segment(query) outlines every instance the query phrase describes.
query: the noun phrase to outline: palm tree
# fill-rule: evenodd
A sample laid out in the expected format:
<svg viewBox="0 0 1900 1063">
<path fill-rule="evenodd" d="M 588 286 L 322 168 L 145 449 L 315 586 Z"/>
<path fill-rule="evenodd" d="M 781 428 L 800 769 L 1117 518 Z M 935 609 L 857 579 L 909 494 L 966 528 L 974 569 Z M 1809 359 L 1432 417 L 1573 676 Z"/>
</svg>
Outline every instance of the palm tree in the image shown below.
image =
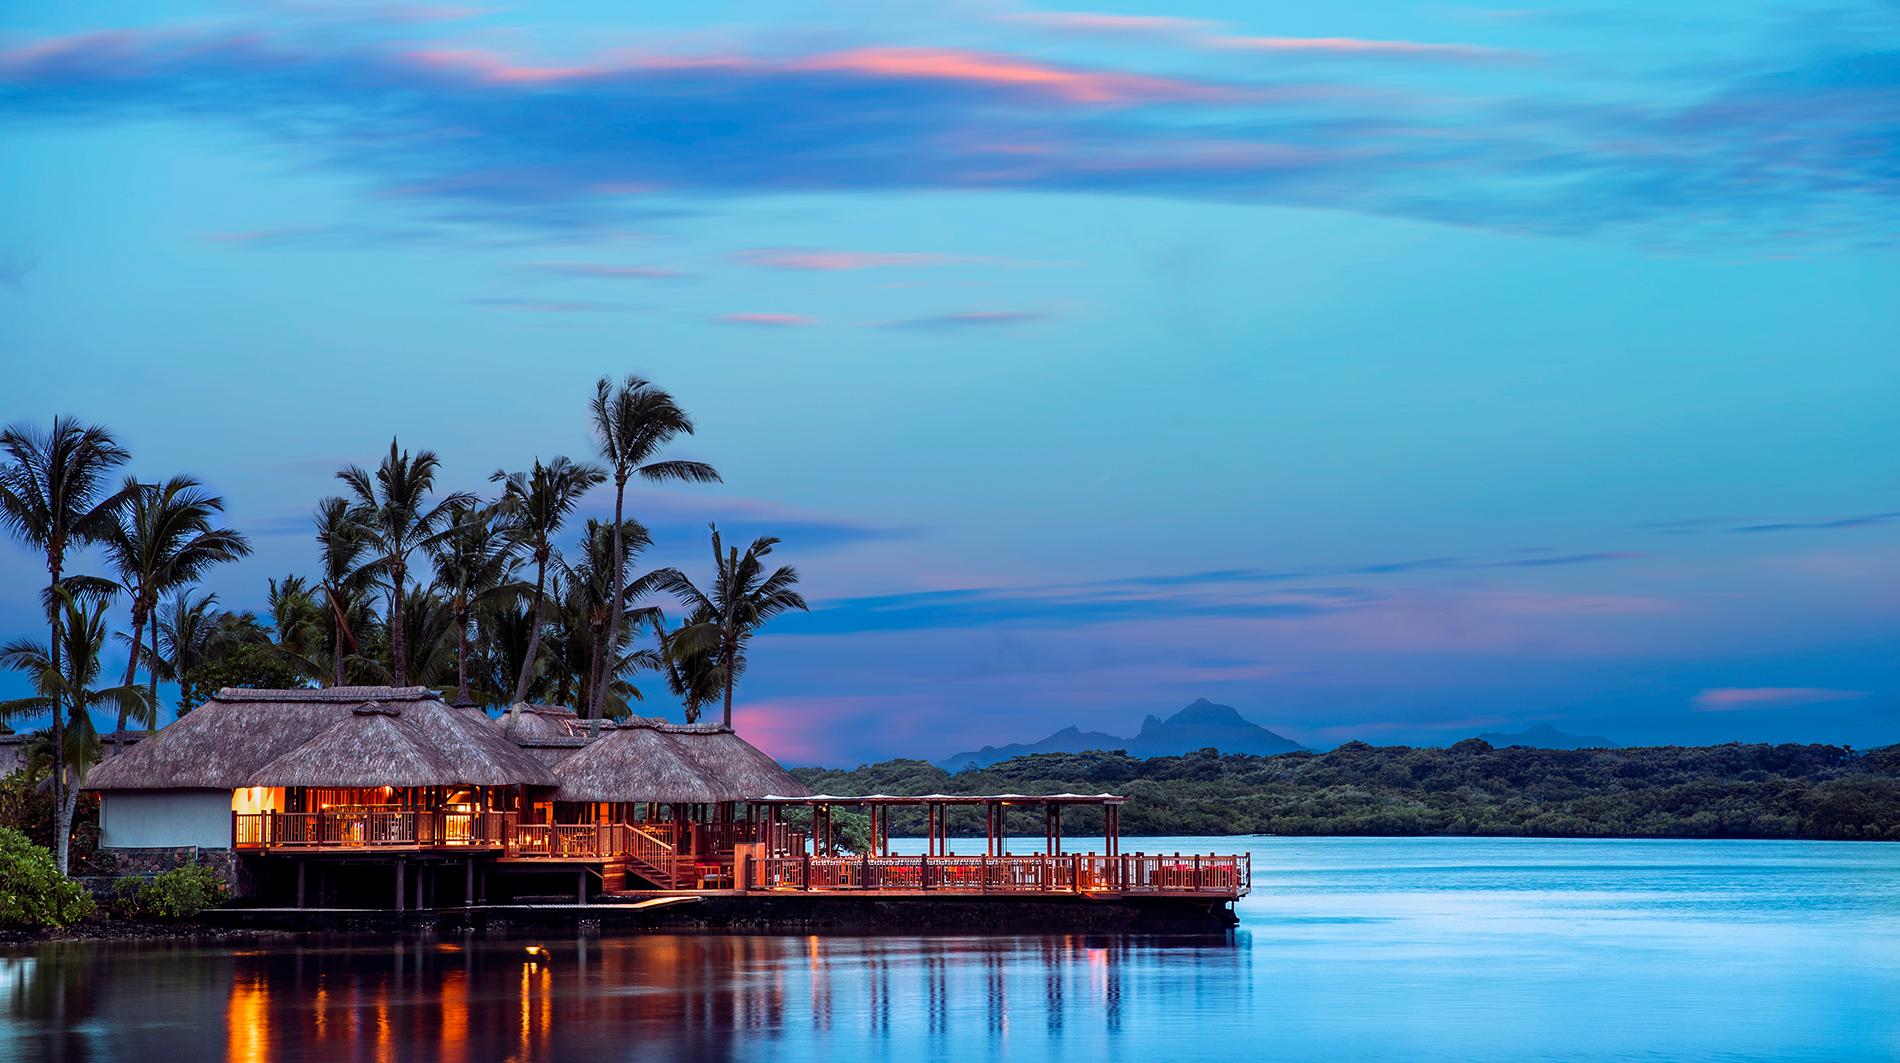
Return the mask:
<svg viewBox="0 0 1900 1063">
<path fill-rule="evenodd" d="M 111 472 L 131 457 L 105 427 L 80 425 L 74 418 L 55 417 L 51 430 L 43 433 L 31 425 L 15 424 L 0 433 L 0 448 L 8 459 L 0 464 L 0 525 L 22 543 L 45 554 L 50 581 L 43 599 L 48 613 L 50 664 L 54 676 L 61 674 L 62 632 L 61 588 L 102 591 L 107 582 L 84 577 L 68 580 L 63 573 L 67 550 L 103 539 L 127 495 L 122 491 L 102 499 Z M 52 707 L 53 783 L 55 802 L 64 800 L 63 717 L 55 703 Z"/>
<path fill-rule="evenodd" d="M 642 667 L 658 667 L 658 655 L 652 650 L 630 651 L 640 622 L 657 622 L 658 609 L 635 610 L 632 622 L 610 643 L 609 628 L 615 604 L 624 605 L 652 591 L 662 577 L 656 572 L 629 584 L 624 563 L 618 579 L 613 577 L 614 533 L 606 524 L 590 518 L 583 533 L 579 563 L 561 565 L 562 587 L 551 632 L 555 640 L 553 656 L 562 665 L 559 691 L 578 695 L 573 703 L 602 707 L 591 719 L 590 736 L 597 736 L 601 715 L 623 716 L 629 698 L 640 701 L 640 691 L 621 677 Z M 630 544 L 634 553 L 643 550 L 651 541 L 645 528 L 630 520 L 620 531 L 623 550 Z M 616 587 L 620 592 L 620 603 L 614 601 Z"/>
<path fill-rule="evenodd" d="M 179 715 L 192 708 L 185 703 L 183 687 L 187 676 L 209 664 L 232 648 L 230 625 L 224 622 L 228 614 L 215 608 L 218 599 L 215 593 L 201 594 L 194 601 L 190 589 L 178 592 L 155 612 L 153 619 L 152 678 L 151 697 L 156 705 L 157 680 L 161 677 L 181 684 Z"/>
<path fill-rule="evenodd" d="M 432 545 L 453 530 L 448 519 L 456 506 L 472 503 L 474 496 L 464 492 L 452 493 L 431 508 L 427 503 L 440 462 L 434 451 L 421 450 L 413 457 L 399 449 L 395 439 L 374 476 L 359 466 L 350 466 L 336 473 L 354 493 L 351 515 L 380 564 L 380 574 L 389 589 L 389 628 L 391 641 L 393 679 L 397 686 L 407 685 L 408 673 L 403 634 L 403 595 L 408 583 L 408 562 L 413 551 Z"/>
<path fill-rule="evenodd" d="M 252 550 L 242 533 L 212 527 L 212 517 L 224 510 L 223 499 L 203 490 L 200 482 L 188 476 L 177 476 L 162 485 L 142 485 L 128 479 L 124 491 L 129 497 L 105 536 L 106 554 L 131 595 L 132 629 L 124 684 L 133 684 L 140 658 L 145 627 L 164 592 L 197 582 L 211 565 L 243 558 Z M 125 719 L 122 713 L 114 732 L 114 751 L 123 750 Z"/>
<path fill-rule="evenodd" d="M 657 573 L 659 588 L 674 594 L 689 611 L 688 623 L 670 637 L 674 653 L 689 657 L 695 654 L 710 654 L 724 695 L 724 724 L 731 727 L 733 690 L 746 665 L 746 648 L 756 631 L 775 616 L 792 609 L 808 610 L 807 602 L 791 587 L 798 581 L 795 570 L 785 565 L 766 576 L 763 561 L 779 541 L 776 537 L 758 537 L 742 555 L 736 546 L 725 553 L 715 524 L 710 535 L 717 574 L 710 594 L 703 593 L 676 569 Z"/>
<path fill-rule="evenodd" d="M 490 481 L 504 484 L 500 504 L 509 522 L 510 532 L 527 545 L 536 564 L 537 576 L 528 646 L 511 704 L 525 701 L 537 657 L 543 624 L 547 565 L 553 554 L 551 540 L 576 508 L 586 491 L 605 481 L 606 473 L 594 465 L 573 463 L 559 455 L 544 466 L 537 458 L 531 472 L 510 474 L 497 469 Z"/>
<path fill-rule="evenodd" d="M 438 585 L 446 590 L 457 630 L 457 705 L 474 704 L 469 689 L 469 629 L 475 610 L 484 603 L 519 596 L 526 588 L 512 577 L 520 559 L 520 543 L 497 518 L 497 509 L 468 505 L 459 507 L 450 519 L 455 531 L 429 549 Z"/>
<path fill-rule="evenodd" d="M 630 478 L 636 475 L 652 483 L 674 481 L 704 483 L 721 481 L 717 472 L 707 463 L 680 460 L 652 461 L 678 434 L 694 434 L 693 422 L 666 391 L 631 373 L 616 387 L 609 377 L 600 378 L 590 410 L 601 456 L 612 466 L 615 488 L 613 573 L 624 572 L 626 554 L 623 533 L 625 488 Z M 625 596 L 615 592 L 606 643 L 618 646 Z M 598 720 L 608 684 L 596 681 L 594 699 L 589 705 L 589 717 Z"/>
<path fill-rule="evenodd" d="M 62 874 L 67 874 L 72 820 L 79 789 L 100 750 L 89 712 L 93 708 L 117 708 L 121 720 L 129 717 L 149 727 L 156 723 L 156 710 L 145 689 L 130 683 L 102 690 L 91 689 L 102 669 L 101 652 L 108 638 L 105 600 L 86 605 L 62 587 L 58 589 L 62 617 L 57 632 L 64 644 L 57 649 L 23 638 L 0 646 L 0 667 L 31 674 L 36 694 L 0 703 L 0 719 L 52 711 L 57 725 L 67 717 L 50 735 L 55 773 L 55 819 L 56 863 Z"/>
<path fill-rule="evenodd" d="M 686 617 L 678 631 L 668 633 L 663 617 L 656 617 L 654 628 L 658 645 L 657 656 L 662 666 L 671 693 L 682 701 L 686 723 L 698 722 L 706 705 L 718 701 L 723 691 L 723 679 L 715 653 L 716 639 L 685 640 L 698 643 L 690 649 L 678 637 L 679 633 L 693 630 L 696 626 L 710 622 L 711 613 L 697 613 Z"/>
<path fill-rule="evenodd" d="M 353 517 L 350 503 L 343 498 L 329 497 L 320 501 L 314 516 L 322 571 L 316 586 L 323 592 L 334 629 L 332 652 L 335 686 L 346 685 L 344 644 L 348 641 L 352 654 L 361 652 L 351 619 L 378 571 L 376 562 L 363 563 L 363 555 L 369 544 Z"/>
</svg>

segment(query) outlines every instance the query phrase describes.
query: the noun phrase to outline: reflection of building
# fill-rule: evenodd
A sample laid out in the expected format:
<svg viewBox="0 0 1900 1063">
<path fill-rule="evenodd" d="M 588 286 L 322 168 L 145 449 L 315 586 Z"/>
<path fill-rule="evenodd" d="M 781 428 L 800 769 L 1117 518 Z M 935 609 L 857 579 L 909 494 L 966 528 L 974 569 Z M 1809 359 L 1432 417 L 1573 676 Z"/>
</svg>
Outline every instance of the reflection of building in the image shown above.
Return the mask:
<svg viewBox="0 0 1900 1063">
<path fill-rule="evenodd" d="M 425 908 L 565 895 L 578 901 L 616 891 L 794 891 L 802 893 L 1089 894 L 1170 893 L 1231 900 L 1247 890 L 1245 857 L 1127 855 L 1118 851 L 1117 812 L 1123 799 L 1109 795 L 869 797 L 814 797 L 771 758 L 721 725 L 680 725 L 644 718 L 594 724 L 558 707 L 521 706 L 495 721 L 478 709 L 449 706 L 427 688 L 343 687 L 299 690 L 227 689 L 146 741 L 94 768 L 86 785 L 103 795 L 101 849 L 128 871 L 158 870 L 195 859 L 223 865 L 239 894 L 325 907 Z M 953 856 L 942 826 L 950 806 L 985 804 L 993 830 L 982 855 Z M 932 842 L 922 856 L 893 855 L 885 827 L 894 804 L 928 805 Z M 1102 806 L 1107 826 L 1100 854 L 1063 851 L 1060 810 L 1078 804 Z M 1040 805 L 1047 830 L 1042 854 L 1005 853 L 1001 823 L 1007 807 Z M 831 827 L 836 804 L 868 810 L 872 829 L 867 852 L 844 854 Z"/>
</svg>

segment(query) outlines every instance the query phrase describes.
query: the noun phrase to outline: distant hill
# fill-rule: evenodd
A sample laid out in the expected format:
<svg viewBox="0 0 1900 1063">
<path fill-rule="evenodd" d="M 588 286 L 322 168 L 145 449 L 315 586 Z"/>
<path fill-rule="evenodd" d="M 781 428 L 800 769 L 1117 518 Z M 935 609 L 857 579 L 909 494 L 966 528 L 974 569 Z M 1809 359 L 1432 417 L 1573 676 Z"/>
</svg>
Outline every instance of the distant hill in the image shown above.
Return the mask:
<svg viewBox="0 0 1900 1063">
<path fill-rule="evenodd" d="M 1098 732 L 1084 732 L 1072 726 L 1034 743 L 1019 743 L 956 754 L 935 764 L 951 774 L 971 766 L 982 768 L 1019 756 L 1040 753 L 1076 753 L 1098 750 L 1123 750 L 1135 757 L 1176 756 L 1211 747 L 1226 753 L 1266 755 L 1302 750 L 1303 746 L 1243 719 L 1234 707 L 1214 704 L 1203 697 L 1164 721 L 1153 715 L 1145 716 L 1140 733 L 1133 740 Z"/>
<path fill-rule="evenodd" d="M 959 753 L 935 765 L 952 774 L 970 765 L 984 767 L 1020 756 L 1042 753 L 1077 753 L 1095 750 L 1121 750 L 1127 748 L 1128 740 L 1101 732 L 1083 732 L 1073 725 L 1034 743 L 1013 743 L 1001 747 L 987 746 L 978 751 Z"/>
<path fill-rule="evenodd" d="M 1518 734 L 1491 732 L 1480 734 L 1478 738 L 1498 749 L 1519 746 L 1543 749 L 1569 750 L 1601 748 L 1606 749 L 1617 749 L 1621 747 L 1600 736 L 1583 736 L 1571 735 L 1560 731 L 1548 724 L 1538 724 Z"/>
</svg>

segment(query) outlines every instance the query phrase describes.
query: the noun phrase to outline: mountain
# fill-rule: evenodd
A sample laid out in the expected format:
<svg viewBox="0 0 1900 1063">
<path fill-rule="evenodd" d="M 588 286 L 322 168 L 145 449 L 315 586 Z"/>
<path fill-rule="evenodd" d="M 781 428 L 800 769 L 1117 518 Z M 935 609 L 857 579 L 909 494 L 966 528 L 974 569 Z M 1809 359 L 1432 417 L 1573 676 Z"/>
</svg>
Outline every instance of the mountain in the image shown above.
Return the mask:
<svg viewBox="0 0 1900 1063">
<path fill-rule="evenodd" d="M 1130 754 L 1137 757 L 1176 756 L 1212 746 L 1227 754 L 1269 755 L 1302 750 L 1301 745 L 1244 719 L 1234 707 L 1214 704 L 1202 697 L 1165 721 L 1151 715 L 1145 717 L 1140 733 L 1126 747 Z"/>
<path fill-rule="evenodd" d="M 1495 748 L 1521 746 L 1544 749 L 1568 750 L 1597 748 L 1614 749 L 1621 748 L 1604 737 L 1571 735 L 1560 731 L 1548 724 L 1537 724 L 1518 734 L 1508 734 L 1497 732 L 1482 733 L 1477 737 Z"/>
<path fill-rule="evenodd" d="M 986 746 L 979 751 L 959 753 L 935 765 L 952 774 L 968 766 L 984 767 L 1019 756 L 1041 753 L 1077 753 L 1095 750 L 1116 750 L 1126 748 L 1129 740 L 1100 732 L 1082 732 L 1072 725 L 1036 743 L 1014 743 L 1002 747 Z"/>
<path fill-rule="evenodd" d="M 1034 743 L 984 747 L 980 751 L 959 753 L 935 764 L 952 774 L 970 766 L 982 768 L 1014 757 L 1039 753 L 1077 753 L 1095 750 L 1124 750 L 1135 757 L 1175 756 L 1214 746 L 1223 752 L 1265 755 L 1300 750 L 1304 747 L 1242 718 L 1234 707 L 1213 704 L 1203 697 L 1164 721 L 1151 714 L 1145 718 L 1140 732 L 1133 740 L 1098 732 L 1084 732 L 1072 726 Z"/>
</svg>

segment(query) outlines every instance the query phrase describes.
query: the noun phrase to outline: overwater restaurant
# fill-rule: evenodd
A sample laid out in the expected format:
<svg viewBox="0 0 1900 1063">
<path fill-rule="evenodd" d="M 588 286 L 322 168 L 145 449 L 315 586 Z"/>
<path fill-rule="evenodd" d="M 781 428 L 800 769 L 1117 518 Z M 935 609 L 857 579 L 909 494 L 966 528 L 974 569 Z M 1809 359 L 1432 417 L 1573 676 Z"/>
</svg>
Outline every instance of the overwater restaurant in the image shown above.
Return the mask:
<svg viewBox="0 0 1900 1063">
<path fill-rule="evenodd" d="M 1064 893 L 1103 896 L 1158 892 L 1231 899 L 1247 890 L 1246 857 L 1123 854 L 1119 845 L 1120 796 L 1106 795 L 815 796 L 767 755 L 721 724 L 676 725 L 661 719 L 583 720 L 562 706 L 518 705 L 495 720 L 476 707 L 449 705 L 429 688 L 335 687 L 297 690 L 225 689 L 153 736 L 94 768 L 86 784 L 102 796 L 100 852 L 125 872 L 149 872 L 193 862 L 216 865 L 246 903 L 319 908 L 410 909 L 524 903 L 580 904 L 686 894 L 771 892 L 916 894 L 933 890 L 963 894 Z M 983 853 L 953 854 L 947 824 L 951 807 L 983 805 L 990 827 Z M 891 810 L 922 805 L 930 831 L 925 853 L 899 856 L 890 845 Z M 1041 853 L 1008 853 L 1003 824 L 1010 808 L 1040 809 L 1046 829 Z M 1103 835 L 1085 854 L 1065 847 L 1061 811 L 1080 805 L 1100 807 Z M 845 853 L 831 824 L 839 806 L 862 809 L 874 827 L 866 852 Z"/>
</svg>

